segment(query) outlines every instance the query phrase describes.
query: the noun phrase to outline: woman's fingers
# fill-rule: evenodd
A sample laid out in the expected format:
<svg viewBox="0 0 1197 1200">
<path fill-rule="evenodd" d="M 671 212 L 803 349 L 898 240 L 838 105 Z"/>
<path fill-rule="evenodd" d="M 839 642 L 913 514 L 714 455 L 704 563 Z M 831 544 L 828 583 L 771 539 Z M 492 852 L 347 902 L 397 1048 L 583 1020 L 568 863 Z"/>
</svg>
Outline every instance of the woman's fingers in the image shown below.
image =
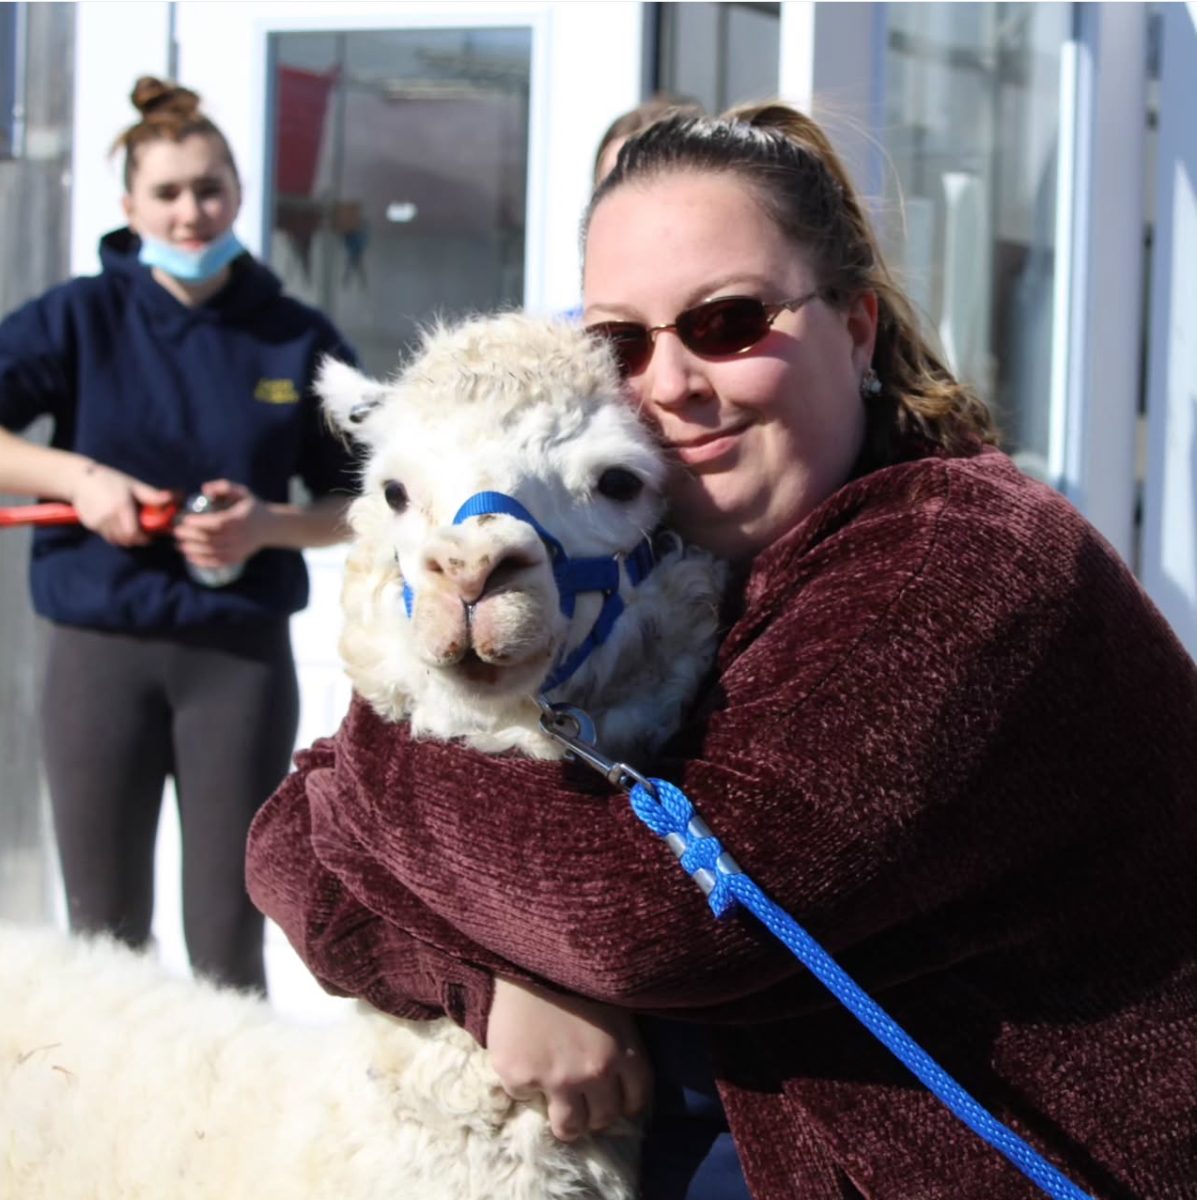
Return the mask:
<svg viewBox="0 0 1197 1200">
<path fill-rule="evenodd" d="M 596 1133 L 608 1128 L 624 1116 L 623 1099 L 623 1091 L 618 1077 L 608 1080 L 604 1080 L 601 1086 L 590 1089 L 586 1094 L 587 1124 L 586 1131 Z"/>
<path fill-rule="evenodd" d="M 559 1140 L 567 1142 L 573 1141 L 587 1133 L 591 1128 L 591 1119 L 588 1099 L 583 1091 L 569 1090 L 552 1093 L 548 1097 L 547 1113 L 552 1133 Z"/>
<path fill-rule="evenodd" d="M 621 1096 L 622 1102 L 619 1115 L 635 1118 L 645 1114 L 651 1101 L 653 1080 L 651 1066 L 644 1052 L 634 1049 L 626 1052 L 620 1075 Z"/>
<path fill-rule="evenodd" d="M 137 481 L 133 481 L 131 490 L 139 504 L 144 505 L 164 506 L 173 502 L 177 499 L 176 494 L 168 489 L 159 488 Z"/>
<path fill-rule="evenodd" d="M 508 1093 L 520 1100 L 539 1094 L 545 1097 L 551 1130 L 559 1139 L 568 1140 L 609 1127 L 622 1117 L 644 1110 L 651 1091 L 651 1073 L 633 1016 L 626 1011 L 499 977 L 497 981 L 488 1022 L 487 1043 L 495 1070 Z"/>
<path fill-rule="evenodd" d="M 151 540 L 140 525 L 139 502 L 167 502 L 171 493 L 150 487 L 123 473 L 93 462 L 83 472 L 74 490 L 72 500 L 83 525 L 99 534 L 111 543 L 124 546 L 145 545 Z"/>
<path fill-rule="evenodd" d="M 127 495 L 124 499 L 117 498 L 107 510 L 102 512 L 97 519 L 93 516 L 90 526 L 106 540 L 115 545 L 125 546 L 144 545 L 150 540 L 140 526 L 137 507 Z M 88 520 L 84 518 L 84 525 L 89 524 Z"/>
</svg>

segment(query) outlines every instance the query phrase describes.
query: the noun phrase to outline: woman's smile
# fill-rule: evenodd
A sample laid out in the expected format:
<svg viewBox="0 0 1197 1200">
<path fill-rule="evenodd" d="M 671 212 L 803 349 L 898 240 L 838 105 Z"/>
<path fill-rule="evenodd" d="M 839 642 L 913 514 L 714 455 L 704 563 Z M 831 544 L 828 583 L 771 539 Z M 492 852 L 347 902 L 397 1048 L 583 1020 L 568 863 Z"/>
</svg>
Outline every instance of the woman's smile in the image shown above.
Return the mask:
<svg viewBox="0 0 1197 1200">
<path fill-rule="evenodd" d="M 724 467 L 739 448 L 741 438 L 752 422 L 744 422 L 738 425 L 671 440 L 669 446 L 674 456 L 682 463 L 690 468 L 711 470 Z"/>
</svg>

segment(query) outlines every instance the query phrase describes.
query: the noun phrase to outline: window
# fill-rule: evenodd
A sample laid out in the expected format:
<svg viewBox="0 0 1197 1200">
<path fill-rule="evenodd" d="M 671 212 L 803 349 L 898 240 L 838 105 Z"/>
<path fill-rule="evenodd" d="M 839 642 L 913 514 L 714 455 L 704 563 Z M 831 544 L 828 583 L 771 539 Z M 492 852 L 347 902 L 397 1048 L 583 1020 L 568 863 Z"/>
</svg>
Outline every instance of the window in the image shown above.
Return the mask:
<svg viewBox="0 0 1197 1200">
<path fill-rule="evenodd" d="M 737 103 L 775 97 L 779 84 L 779 45 L 780 5 L 776 3 L 700 3 L 658 3 L 657 88 L 696 100 L 713 113 Z"/>
<path fill-rule="evenodd" d="M 891 262 L 936 333 L 953 370 L 976 386 L 995 409 L 1007 447 L 1027 470 L 1046 477 L 1049 442 L 1059 123 L 1060 49 L 1071 33 L 1071 5 L 1061 3 L 893 4 L 886 6 L 884 142 L 894 177 L 884 203 L 883 233 Z"/>
<path fill-rule="evenodd" d="M 421 325 L 434 317 L 523 303 L 531 29 L 517 27 L 285 33 L 272 36 L 273 124 L 273 191 L 268 258 L 290 291 L 324 309 L 354 345 L 371 373 L 389 374 Z"/>
</svg>

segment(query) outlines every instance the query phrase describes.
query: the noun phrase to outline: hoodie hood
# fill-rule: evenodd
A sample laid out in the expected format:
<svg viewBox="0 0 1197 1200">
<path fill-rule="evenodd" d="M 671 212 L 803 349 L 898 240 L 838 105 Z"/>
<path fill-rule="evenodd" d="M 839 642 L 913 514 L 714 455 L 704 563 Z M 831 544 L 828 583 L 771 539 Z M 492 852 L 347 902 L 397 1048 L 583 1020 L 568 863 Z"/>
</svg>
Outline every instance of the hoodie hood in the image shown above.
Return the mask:
<svg viewBox="0 0 1197 1200">
<path fill-rule="evenodd" d="M 154 279 L 151 269 L 139 261 L 141 238 L 127 226 L 106 234 L 100 241 L 99 252 L 103 274 L 127 278 L 137 302 L 155 324 L 186 325 L 195 322 L 240 322 L 272 304 L 282 292 L 282 285 L 277 276 L 247 251 L 231 262 L 229 282 L 219 291 L 198 307 L 185 305 Z"/>
</svg>

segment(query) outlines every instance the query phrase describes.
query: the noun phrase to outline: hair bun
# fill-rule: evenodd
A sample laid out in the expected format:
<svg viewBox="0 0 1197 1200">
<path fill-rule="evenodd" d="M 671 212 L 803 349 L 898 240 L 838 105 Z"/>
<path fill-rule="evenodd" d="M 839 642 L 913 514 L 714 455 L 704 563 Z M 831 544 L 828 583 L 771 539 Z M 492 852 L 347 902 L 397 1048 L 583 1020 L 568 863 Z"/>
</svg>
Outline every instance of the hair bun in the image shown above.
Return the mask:
<svg viewBox="0 0 1197 1200">
<path fill-rule="evenodd" d="M 192 116 L 198 112 L 200 99 L 197 93 L 187 88 L 150 76 L 141 76 L 135 84 L 131 96 L 132 103 L 144 117 L 167 112 L 184 117 Z"/>
</svg>

